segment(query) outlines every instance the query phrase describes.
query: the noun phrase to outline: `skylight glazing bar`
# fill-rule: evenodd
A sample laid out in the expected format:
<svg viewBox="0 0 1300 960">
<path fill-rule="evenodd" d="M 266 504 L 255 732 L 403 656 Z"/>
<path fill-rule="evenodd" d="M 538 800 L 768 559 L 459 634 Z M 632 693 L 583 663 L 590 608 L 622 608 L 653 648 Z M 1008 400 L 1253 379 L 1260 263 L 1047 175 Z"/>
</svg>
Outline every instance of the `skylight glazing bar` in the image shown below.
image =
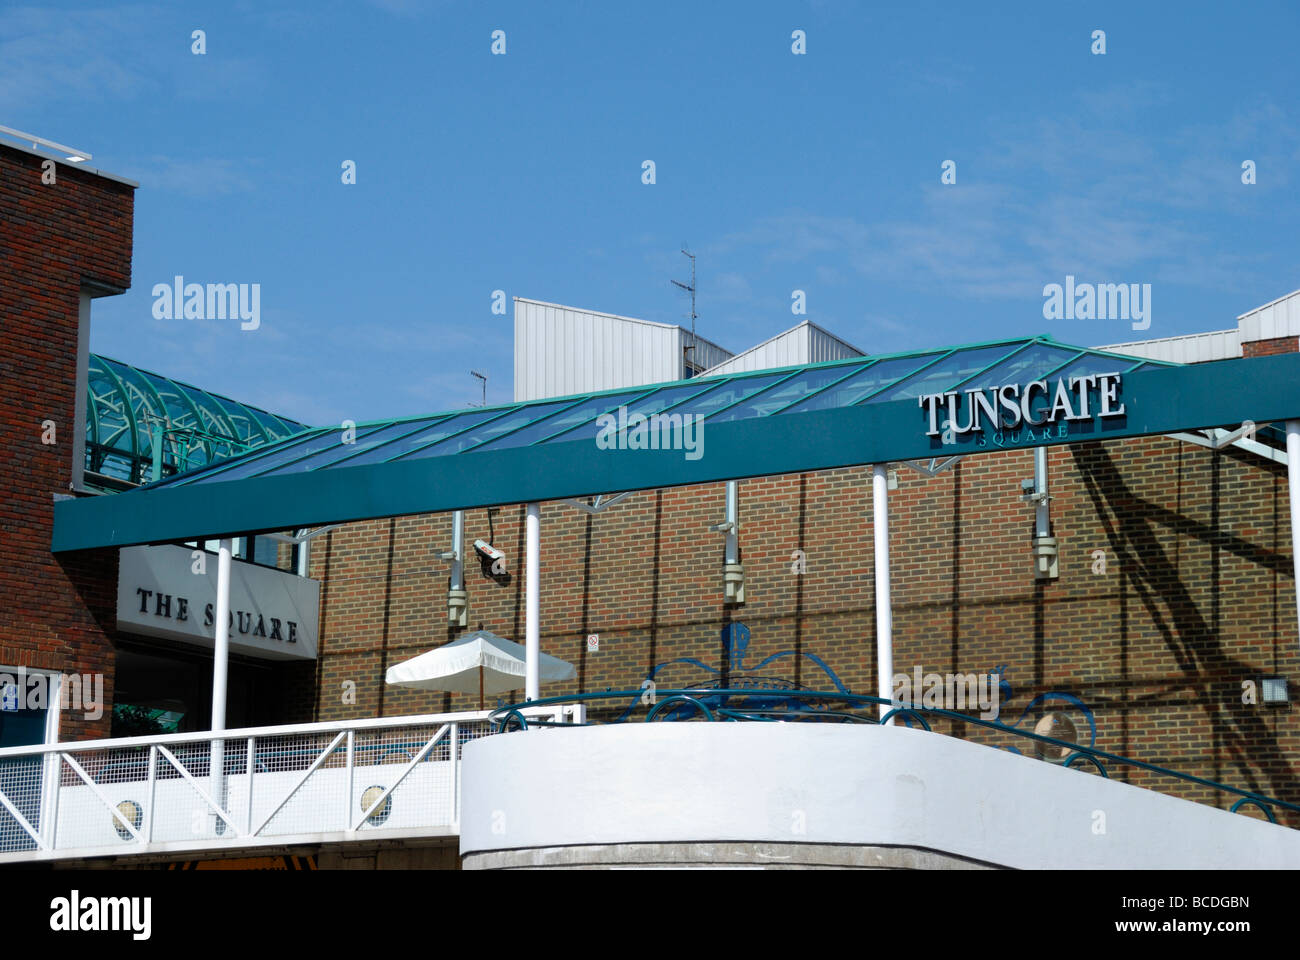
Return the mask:
<svg viewBox="0 0 1300 960">
<path fill-rule="evenodd" d="M 751 402 L 770 390 L 777 388 L 792 378 L 804 373 L 807 368 L 798 368 L 776 381 L 751 393 L 740 396 L 735 400 L 706 415 L 706 419 L 711 420 L 731 408 L 742 403 Z"/>
<path fill-rule="evenodd" d="M 411 436 L 444 423 L 451 419 L 473 411 L 468 410 L 442 416 L 438 416 L 415 422 L 412 429 L 398 434 L 391 438 L 374 446 L 352 452 L 325 465 L 332 468 L 360 456 L 380 451 Z M 386 424 L 382 429 L 386 429 L 391 426 L 398 425 L 402 421 Z M 474 424 L 470 424 L 463 429 L 471 429 Z"/>
<path fill-rule="evenodd" d="M 794 399 L 772 412 L 772 416 L 779 415 L 793 405 L 806 401 L 836 386 L 845 380 L 879 364 L 882 358 L 872 358 L 866 363 L 850 367 L 845 375 L 803 395 Z"/>
<path fill-rule="evenodd" d="M 656 395 L 670 389 L 677 389 L 691 384 L 687 383 L 675 382 L 665 385 L 657 385 L 625 404 L 630 410 Z M 580 423 L 559 431 L 535 442 L 533 445 L 550 442 L 566 434 L 577 431 L 589 426 L 610 410 L 615 408 L 610 408 Z M 699 384 L 699 388 L 684 398 L 687 402 L 713 389 L 723 381 L 711 380 Z"/>
<path fill-rule="evenodd" d="M 108 376 L 115 386 L 121 398 L 123 409 L 122 413 L 125 421 L 130 430 L 132 445 L 131 455 L 138 456 L 140 448 L 138 437 L 138 427 L 131 407 L 129 395 L 121 379 L 108 362 L 102 362 L 101 369 Z"/>
<path fill-rule="evenodd" d="M 986 365 L 981 369 L 959 380 L 947 388 L 947 391 L 956 391 L 964 384 L 983 375 L 988 371 L 1013 358 L 1031 347 L 1043 342 L 1040 338 L 1034 338 L 1024 343 L 1018 348 Z"/>
<path fill-rule="evenodd" d="M 1041 374 L 1038 379 L 1042 380 L 1054 375 L 1058 371 L 1067 367 L 1084 357 L 1090 355 L 1088 350 L 1082 350 L 1063 362 Z"/>
<path fill-rule="evenodd" d="M 478 427 L 492 423 L 528 405 L 526 404 L 519 404 L 504 410 L 495 416 L 490 417 L 468 424 L 463 428 L 452 433 L 416 447 L 397 455 L 380 461 L 386 463 L 395 461 L 424 449 L 428 448 L 452 439 Z"/>
<path fill-rule="evenodd" d="M 845 406 L 852 406 L 857 405 L 886 390 L 902 384 L 922 373 L 927 369 L 959 352 L 959 349 L 950 349 L 909 373 L 901 376 L 886 384 L 881 385 L 871 390 L 863 396 L 851 401 Z"/>
<path fill-rule="evenodd" d="M 301 433 L 277 443 L 256 449 L 239 457 L 214 462 L 192 471 L 172 476 L 150 486 L 152 490 L 165 485 L 179 485 L 207 479 L 278 453 L 283 452 L 299 445 L 319 439 L 323 436 L 338 429 L 337 427 L 310 428 L 306 433 Z"/>
<path fill-rule="evenodd" d="M 586 395 L 577 399 L 561 409 L 551 411 L 541 416 L 536 417 L 517 427 L 486 439 L 463 449 L 461 453 L 470 452 L 485 444 L 494 442 L 510 436 L 533 425 L 554 417 L 561 416 L 569 410 L 588 401 L 592 395 Z"/>
<path fill-rule="evenodd" d="M 342 447 L 349 447 L 395 425 L 394 421 L 371 423 L 364 427 L 364 433 L 358 432 L 352 442 L 346 442 L 341 439 L 343 431 L 341 427 L 334 427 L 332 431 L 340 433 L 340 439 L 332 446 L 306 452 L 299 456 L 276 464 L 268 469 L 252 475 L 259 476 L 268 474 L 281 469 L 290 467 L 313 457 L 322 456 Z M 362 451 L 352 451 L 351 455 Z"/>
<path fill-rule="evenodd" d="M 207 429 L 203 415 L 191 396 L 185 391 L 181 389 L 177 382 L 156 374 L 145 374 L 146 378 L 162 380 L 169 392 L 175 395 L 178 404 L 183 408 L 187 408 L 194 419 L 194 428 L 205 433 Z M 200 439 L 199 442 L 204 452 L 205 466 L 214 461 L 214 451 L 210 443 L 205 439 Z M 165 407 L 169 422 L 172 422 L 170 408 Z M 160 397 L 163 391 L 159 390 Z"/>
</svg>

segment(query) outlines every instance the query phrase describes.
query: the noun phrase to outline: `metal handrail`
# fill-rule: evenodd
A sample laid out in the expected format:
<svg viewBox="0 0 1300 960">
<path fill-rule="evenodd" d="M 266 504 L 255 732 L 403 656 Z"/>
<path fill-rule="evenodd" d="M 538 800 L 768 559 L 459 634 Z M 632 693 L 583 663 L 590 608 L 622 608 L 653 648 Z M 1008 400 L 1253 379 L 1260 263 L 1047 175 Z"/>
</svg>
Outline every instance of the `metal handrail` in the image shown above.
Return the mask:
<svg viewBox="0 0 1300 960">
<path fill-rule="evenodd" d="M 24 756 L 149 746 L 156 744 L 209 743 L 214 740 L 228 740 L 304 734 L 333 733 L 342 730 L 375 730 L 393 727 L 418 726 L 455 720 L 462 723 L 492 718 L 494 711 L 483 710 L 449 713 L 442 713 L 332 721 L 169 734 L 147 735 L 133 737 L 52 743 L 0 748 L 0 760 Z"/>
<path fill-rule="evenodd" d="M 926 732 L 932 732 L 925 716 L 938 716 L 1054 746 L 1070 752 L 1059 765 L 1071 769 L 1076 761 L 1087 760 L 1105 777 L 1110 777 L 1102 761 L 1118 765 L 1124 765 L 1232 794 L 1240 798 L 1229 810 L 1235 813 L 1242 805 L 1253 805 L 1263 810 L 1270 822 L 1277 823 L 1271 808 L 1280 808 L 1300 813 L 1300 805 L 1084 745 L 1024 730 L 993 720 L 944 709 L 900 702 L 875 696 L 800 690 L 791 699 L 847 704 L 860 708 L 887 706 L 892 708 L 879 718 L 819 709 L 794 710 L 765 708 L 723 707 L 728 698 L 754 698 L 754 688 L 696 688 L 654 689 L 645 722 L 663 722 L 668 702 L 697 707 L 710 722 L 734 722 L 740 720 L 792 720 L 797 722 L 854 716 L 861 722 L 884 724 L 897 716 L 914 717 Z M 606 700 L 633 700 L 633 706 L 648 694 L 645 688 L 576 694 L 532 700 L 491 710 L 489 717 L 494 733 L 508 732 L 502 717 L 517 720 L 525 731 L 531 727 L 574 726 L 542 720 L 529 721 L 520 711 L 559 704 Z M 595 725 L 600 722 L 589 720 L 580 725 Z"/>
</svg>

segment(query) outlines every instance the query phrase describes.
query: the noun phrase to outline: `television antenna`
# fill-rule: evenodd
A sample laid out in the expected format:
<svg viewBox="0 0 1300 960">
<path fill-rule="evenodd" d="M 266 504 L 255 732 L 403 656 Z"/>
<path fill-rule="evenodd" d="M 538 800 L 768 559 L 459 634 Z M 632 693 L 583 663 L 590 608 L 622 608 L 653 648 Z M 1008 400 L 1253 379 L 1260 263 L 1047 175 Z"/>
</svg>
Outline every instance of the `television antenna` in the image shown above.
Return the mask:
<svg viewBox="0 0 1300 960">
<path fill-rule="evenodd" d="M 696 257 L 684 244 L 680 252 L 691 260 L 691 280 L 689 285 L 675 280 L 670 280 L 674 285 L 690 294 L 691 302 L 690 318 L 691 322 L 691 344 L 684 349 L 684 353 L 690 352 L 690 363 L 693 373 L 697 366 L 694 362 L 694 352 L 696 348 L 696 326 L 695 322 L 698 317 L 696 310 Z"/>
<path fill-rule="evenodd" d="M 471 375 L 481 381 L 482 389 L 482 402 L 480 406 L 486 407 L 486 391 L 487 375 L 476 370 L 471 370 Z"/>
</svg>

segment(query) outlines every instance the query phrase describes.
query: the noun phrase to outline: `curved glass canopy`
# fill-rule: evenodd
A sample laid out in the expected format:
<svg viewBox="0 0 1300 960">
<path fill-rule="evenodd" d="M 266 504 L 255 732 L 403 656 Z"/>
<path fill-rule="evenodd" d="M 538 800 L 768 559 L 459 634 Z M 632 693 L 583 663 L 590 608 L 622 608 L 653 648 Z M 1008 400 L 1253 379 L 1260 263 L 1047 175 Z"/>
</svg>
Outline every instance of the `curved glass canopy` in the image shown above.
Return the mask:
<svg viewBox="0 0 1300 960">
<path fill-rule="evenodd" d="M 627 416 L 692 414 L 710 424 L 915 398 L 928 394 L 1044 379 L 1126 371 L 1169 364 L 1058 343 L 1049 336 L 998 341 L 904 354 L 880 355 L 795 367 L 702 378 L 486 408 L 362 424 L 346 434 L 337 427 L 317 428 L 232 460 L 162 481 L 167 484 L 205 483 L 445 456 L 516 447 L 593 440 L 601 430 L 600 416 L 626 408 Z"/>
<path fill-rule="evenodd" d="M 303 424 L 157 374 L 92 353 L 89 358 L 86 404 L 86 483 L 95 488 L 122 489 L 155 480 L 155 451 L 161 452 L 157 476 L 165 477 L 240 455 L 256 447 L 281 441 L 307 429 Z"/>
</svg>

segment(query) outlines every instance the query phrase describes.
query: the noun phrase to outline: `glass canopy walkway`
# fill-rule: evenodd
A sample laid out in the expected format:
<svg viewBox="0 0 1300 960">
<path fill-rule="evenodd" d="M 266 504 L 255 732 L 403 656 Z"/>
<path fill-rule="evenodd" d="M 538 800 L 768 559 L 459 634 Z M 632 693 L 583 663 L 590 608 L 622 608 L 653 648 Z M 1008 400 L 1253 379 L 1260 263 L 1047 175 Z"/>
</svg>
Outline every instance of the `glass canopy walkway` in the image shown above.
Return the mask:
<svg viewBox="0 0 1300 960">
<path fill-rule="evenodd" d="M 121 490 L 234 457 L 256 447 L 281 441 L 306 429 L 303 424 L 166 377 L 92 353 L 89 360 L 86 406 L 86 484 L 105 490 Z"/>
<path fill-rule="evenodd" d="M 199 484 L 422 459 L 462 453 L 595 440 L 601 429 L 599 417 L 626 408 L 628 419 L 685 413 L 702 418 L 705 425 L 918 398 L 922 395 L 1055 378 L 1129 372 L 1170 364 L 1066 345 L 1043 336 L 991 342 L 923 352 L 881 355 L 789 368 L 710 377 L 538 401 L 357 424 L 354 437 L 333 427 L 311 430 L 234 460 L 197 469 L 152 486 Z"/>
</svg>

